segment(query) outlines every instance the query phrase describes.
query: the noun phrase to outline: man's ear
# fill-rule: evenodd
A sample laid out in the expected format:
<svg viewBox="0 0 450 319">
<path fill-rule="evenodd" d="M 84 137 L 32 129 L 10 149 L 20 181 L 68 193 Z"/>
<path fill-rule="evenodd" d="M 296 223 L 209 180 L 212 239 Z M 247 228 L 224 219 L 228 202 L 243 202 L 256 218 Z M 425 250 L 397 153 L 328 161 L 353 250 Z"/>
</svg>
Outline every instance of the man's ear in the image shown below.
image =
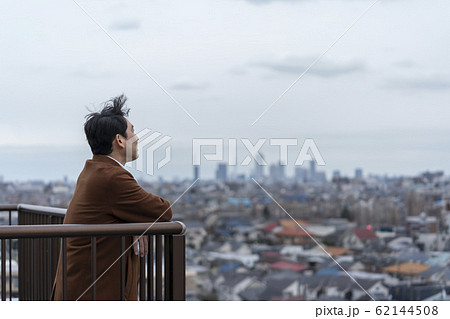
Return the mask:
<svg viewBox="0 0 450 319">
<path fill-rule="evenodd" d="M 120 134 L 116 134 L 114 141 L 118 147 L 124 149 L 126 146 L 125 142 L 125 138 L 121 135 Z"/>
</svg>

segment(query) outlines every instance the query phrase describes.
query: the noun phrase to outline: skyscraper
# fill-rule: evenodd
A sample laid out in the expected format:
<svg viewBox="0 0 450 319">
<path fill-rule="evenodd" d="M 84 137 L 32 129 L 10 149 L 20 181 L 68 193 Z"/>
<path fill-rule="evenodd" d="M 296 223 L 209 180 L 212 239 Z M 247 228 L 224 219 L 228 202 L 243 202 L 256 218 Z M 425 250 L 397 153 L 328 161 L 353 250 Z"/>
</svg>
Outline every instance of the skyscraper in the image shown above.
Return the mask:
<svg viewBox="0 0 450 319">
<path fill-rule="evenodd" d="M 305 183 L 307 180 L 307 170 L 302 167 L 298 166 L 296 167 L 295 168 L 295 182 L 298 183 Z"/>
<path fill-rule="evenodd" d="M 280 164 L 281 163 L 276 163 L 278 164 L 274 164 L 270 165 L 270 178 L 272 182 L 283 181 L 285 178 L 285 166 Z"/>
<path fill-rule="evenodd" d="M 314 159 L 310 162 L 310 172 L 308 180 L 311 181 L 315 181 L 316 179 L 316 163 Z"/>
<path fill-rule="evenodd" d="M 340 171 L 338 170 L 334 170 L 333 173 L 333 178 L 335 178 L 339 179 L 341 176 Z"/>
<path fill-rule="evenodd" d="M 199 179 L 199 166 L 194 166 L 194 181 L 198 179 Z"/>
<path fill-rule="evenodd" d="M 219 163 L 216 172 L 216 179 L 220 181 L 226 181 L 227 179 L 227 164 L 225 163 Z"/>
<path fill-rule="evenodd" d="M 258 164 L 258 162 L 256 161 L 254 161 L 255 169 L 254 167 L 254 172 L 253 174 L 255 179 L 260 180 L 264 179 L 265 175 L 264 177 L 265 166 L 263 165 Z M 264 157 L 262 153 L 261 156 L 264 160 Z"/>
<path fill-rule="evenodd" d="M 264 166 L 260 165 L 256 163 L 255 165 L 254 176 L 256 180 L 262 180 L 264 177 Z"/>
</svg>

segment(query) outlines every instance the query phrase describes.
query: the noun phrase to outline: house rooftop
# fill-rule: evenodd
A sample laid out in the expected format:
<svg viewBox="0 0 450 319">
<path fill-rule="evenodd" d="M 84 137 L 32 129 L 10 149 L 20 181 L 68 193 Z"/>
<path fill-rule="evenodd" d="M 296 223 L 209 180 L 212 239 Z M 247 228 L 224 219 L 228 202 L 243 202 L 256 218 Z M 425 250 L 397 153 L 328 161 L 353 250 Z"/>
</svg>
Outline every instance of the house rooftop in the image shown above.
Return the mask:
<svg viewBox="0 0 450 319">
<path fill-rule="evenodd" d="M 280 225 L 285 228 L 291 228 L 300 227 L 297 225 L 305 226 L 309 224 L 307 221 L 298 219 L 298 220 L 287 219 L 283 219 L 279 221 L 279 223 Z"/>
<path fill-rule="evenodd" d="M 266 224 L 263 228 L 264 231 L 269 232 L 271 231 L 278 226 L 278 223 L 274 222 L 269 222 L 271 223 Z"/>
<path fill-rule="evenodd" d="M 349 249 L 348 248 L 333 246 L 328 246 L 324 247 L 325 251 L 331 255 L 331 256 L 336 257 L 344 255 L 348 253 L 349 251 Z M 319 246 L 316 246 L 315 249 L 322 250 Z"/>
<path fill-rule="evenodd" d="M 277 236 L 284 237 L 309 237 L 308 233 L 312 236 L 314 236 L 314 234 L 307 232 L 297 226 L 296 228 L 284 228 L 276 233 Z"/>
<path fill-rule="evenodd" d="M 417 263 L 409 262 L 408 262 L 401 264 L 397 265 L 393 265 L 386 267 L 383 268 L 384 271 L 392 273 L 398 273 L 406 275 L 416 275 L 421 273 L 429 269 L 431 267 L 430 266 Z"/>
<path fill-rule="evenodd" d="M 283 270 L 297 271 L 301 271 L 307 269 L 308 267 L 302 264 L 295 263 L 287 261 L 280 261 L 270 265 L 271 270 L 272 269 Z"/>
<path fill-rule="evenodd" d="M 363 241 L 372 239 L 376 239 L 378 238 L 376 234 L 373 230 L 364 229 L 358 228 L 360 229 L 355 229 L 353 230 L 355 235 L 361 240 Z"/>
</svg>

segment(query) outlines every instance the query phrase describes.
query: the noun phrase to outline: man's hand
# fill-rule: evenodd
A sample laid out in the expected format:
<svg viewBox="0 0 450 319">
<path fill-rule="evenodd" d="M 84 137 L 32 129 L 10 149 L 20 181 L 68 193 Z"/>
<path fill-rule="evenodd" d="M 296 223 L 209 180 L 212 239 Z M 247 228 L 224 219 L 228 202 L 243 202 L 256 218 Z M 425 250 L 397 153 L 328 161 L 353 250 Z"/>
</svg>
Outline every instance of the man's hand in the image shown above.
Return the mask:
<svg viewBox="0 0 450 319">
<path fill-rule="evenodd" d="M 143 257 L 143 256 L 148 254 L 148 236 L 133 236 L 133 246 L 134 252 L 137 256 L 140 252 L 140 256 Z"/>
</svg>

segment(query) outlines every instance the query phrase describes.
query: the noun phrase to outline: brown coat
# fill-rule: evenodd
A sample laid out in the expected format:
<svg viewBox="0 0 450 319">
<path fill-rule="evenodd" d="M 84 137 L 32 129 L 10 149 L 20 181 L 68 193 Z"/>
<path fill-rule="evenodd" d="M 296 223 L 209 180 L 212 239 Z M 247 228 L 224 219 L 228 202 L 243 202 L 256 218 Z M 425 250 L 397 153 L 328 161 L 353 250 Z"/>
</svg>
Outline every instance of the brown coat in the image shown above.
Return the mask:
<svg viewBox="0 0 450 319">
<path fill-rule="evenodd" d="M 100 224 L 153 222 L 159 217 L 158 222 L 168 221 L 173 217 L 169 202 L 162 198 L 147 192 L 141 188 L 131 174 L 112 159 L 104 155 L 94 155 L 92 160 L 87 160 L 85 166 L 78 179 L 75 191 L 66 213 L 64 224 Z M 66 300 L 91 300 L 91 290 L 82 295 L 91 284 L 91 238 L 67 238 L 67 273 Z M 98 237 L 96 246 L 97 258 L 97 278 L 113 265 L 96 283 L 96 300 L 120 300 L 120 262 L 113 263 L 120 257 L 120 237 Z M 139 268 L 139 257 L 135 255 L 131 247 L 126 254 L 126 277 L 125 300 L 137 300 Z M 52 300 L 62 300 L 62 278 L 61 259 L 59 261 L 52 293 Z M 126 249 L 130 246 L 133 238 L 129 235 L 126 239 Z"/>
</svg>

